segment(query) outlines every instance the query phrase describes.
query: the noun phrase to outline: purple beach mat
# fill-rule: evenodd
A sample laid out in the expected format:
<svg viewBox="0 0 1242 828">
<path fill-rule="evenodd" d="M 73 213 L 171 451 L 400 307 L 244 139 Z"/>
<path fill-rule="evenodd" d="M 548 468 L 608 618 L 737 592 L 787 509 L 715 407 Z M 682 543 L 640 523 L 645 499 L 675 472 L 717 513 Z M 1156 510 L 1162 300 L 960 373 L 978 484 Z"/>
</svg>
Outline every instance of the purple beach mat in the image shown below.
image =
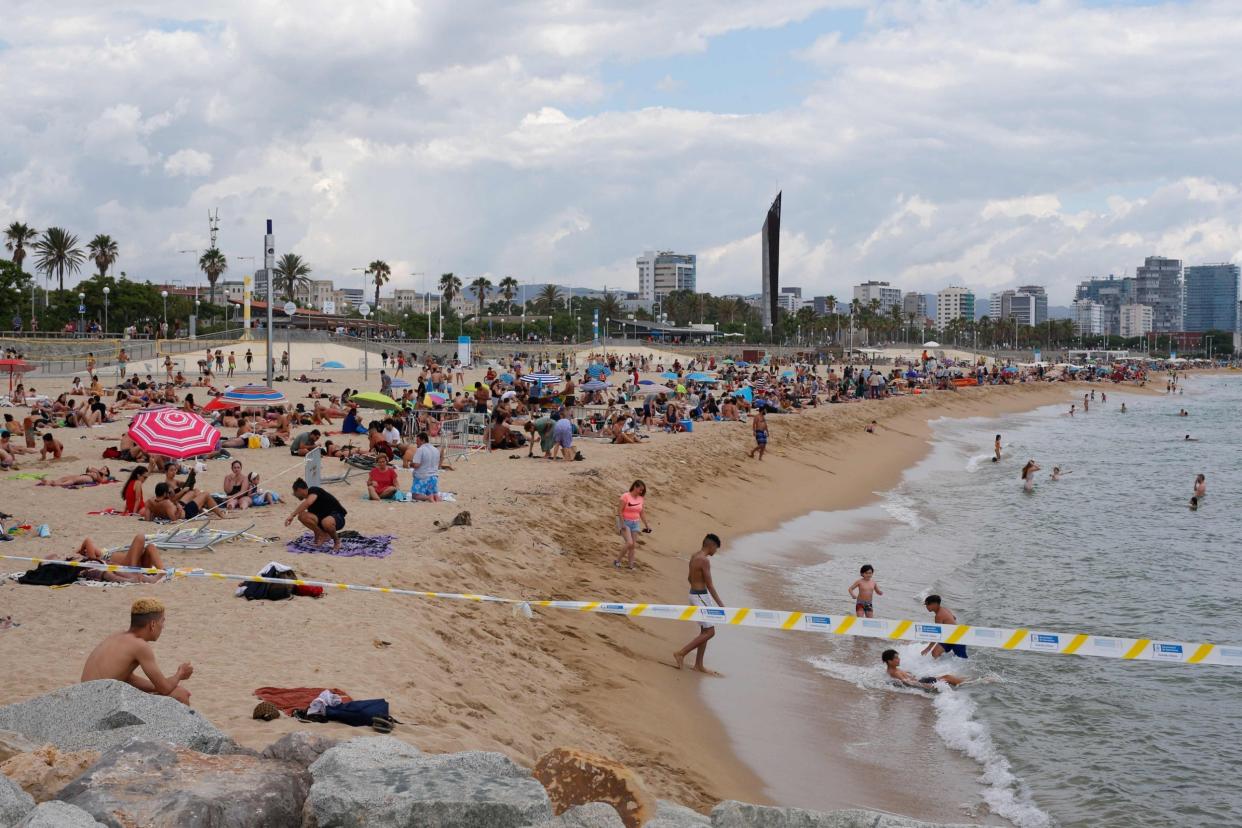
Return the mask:
<svg viewBox="0 0 1242 828">
<path fill-rule="evenodd" d="M 361 557 L 382 558 L 389 557 L 392 552 L 391 544 L 395 537 L 390 535 L 362 536 L 341 536 L 341 549 L 333 550 L 331 540 L 318 546 L 313 543 L 313 533 L 307 532 L 298 538 L 287 543 L 288 552 L 300 554 L 309 553 L 327 554 L 345 557 Z"/>
</svg>

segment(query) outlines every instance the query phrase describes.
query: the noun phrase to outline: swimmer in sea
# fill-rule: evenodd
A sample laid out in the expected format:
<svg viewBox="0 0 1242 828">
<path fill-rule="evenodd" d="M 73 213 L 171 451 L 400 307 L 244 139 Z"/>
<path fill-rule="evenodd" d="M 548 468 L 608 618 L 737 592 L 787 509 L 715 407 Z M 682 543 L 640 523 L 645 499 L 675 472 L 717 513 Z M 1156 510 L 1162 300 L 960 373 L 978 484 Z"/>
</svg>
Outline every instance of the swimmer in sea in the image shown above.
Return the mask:
<svg viewBox="0 0 1242 828">
<path fill-rule="evenodd" d="M 1034 482 L 1034 474 L 1041 469 L 1032 458 L 1023 468 L 1021 474 L 1021 478 L 1024 483 L 1024 490 L 1029 493 L 1033 492 Z"/>
<path fill-rule="evenodd" d="M 1197 442 L 1199 438 L 1193 438 L 1191 435 L 1187 434 L 1184 437 L 1184 442 L 1186 441 Z"/>
<path fill-rule="evenodd" d="M 1075 414 L 1076 410 L 1076 406 L 1072 404 L 1070 409 L 1068 413 L 1069 416 L 1073 417 Z"/>
<path fill-rule="evenodd" d="M 1206 483 L 1204 474 L 1201 473 L 1196 476 L 1193 492 L 1196 497 L 1201 498 L 1206 495 Z"/>
<path fill-rule="evenodd" d="M 887 674 L 894 682 L 906 686 L 927 691 L 934 689 L 937 683 L 942 681 L 951 686 L 956 687 L 966 683 L 967 679 L 948 674 L 937 676 L 928 676 L 916 679 L 910 672 L 900 669 L 900 657 L 896 650 L 888 649 L 882 653 L 882 660 L 885 665 Z"/>
<path fill-rule="evenodd" d="M 869 563 L 860 568 L 860 578 L 853 582 L 848 589 L 849 595 L 855 599 L 855 612 L 857 617 L 874 617 L 873 599 L 875 595 L 884 595 L 874 579 L 874 569 Z"/>
<path fill-rule="evenodd" d="M 1181 409 L 1179 412 L 1178 416 L 1184 417 L 1188 417 L 1189 413 L 1185 409 Z"/>
<path fill-rule="evenodd" d="M 993 462 L 997 462 L 1001 459 L 1002 453 L 1001 435 L 999 434 L 995 435 L 994 447 L 994 453 Z"/>
<path fill-rule="evenodd" d="M 1199 504 L 1199 498 L 1196 496 L 1192 496 L 1189 502 L 1189 509 L 1192 511 L 1197 511 Z"/>
<path fill-rule="evenodd" d="M 1062 475 L 1073 473 L 1069 470 L 1063 470 L 1058 466 L 1055 465 L 1049 478 L 1054 481 L 1060 480 Z"/>
<path fill-rule="evenodd" d="M 1124 414 L 1127 410 L 1124 401 L 1121 405 L 1120 412 Z"/>
</svg>

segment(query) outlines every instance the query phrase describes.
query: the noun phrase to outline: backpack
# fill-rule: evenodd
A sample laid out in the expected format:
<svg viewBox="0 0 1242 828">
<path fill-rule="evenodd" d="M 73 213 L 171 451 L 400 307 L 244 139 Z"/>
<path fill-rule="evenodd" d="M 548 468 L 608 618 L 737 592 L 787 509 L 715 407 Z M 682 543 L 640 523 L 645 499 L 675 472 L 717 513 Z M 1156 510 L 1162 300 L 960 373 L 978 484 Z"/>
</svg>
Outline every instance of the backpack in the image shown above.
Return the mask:
<svg viewBox="0 0 1242 828">
<path fill-rule="evenodd" d="M 375 718 L 391 719 L 387 699 L 377 699 L 357 700 L 326 708 L 325 715 L 328 721 L 334 721 L 353 726 L 371 726 Z"/>
</svg>

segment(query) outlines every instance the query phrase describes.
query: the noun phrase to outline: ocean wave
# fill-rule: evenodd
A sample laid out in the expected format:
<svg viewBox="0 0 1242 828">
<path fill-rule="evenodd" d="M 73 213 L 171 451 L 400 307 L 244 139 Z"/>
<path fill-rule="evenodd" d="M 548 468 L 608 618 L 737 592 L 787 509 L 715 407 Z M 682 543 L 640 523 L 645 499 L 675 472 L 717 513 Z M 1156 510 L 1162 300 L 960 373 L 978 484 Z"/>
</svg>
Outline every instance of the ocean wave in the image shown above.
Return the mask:
<svg viewBox="0 0 1242 828">
<path fill-rule="evenodd" d="M 889 491 L 879 505 L 886 513 L 898 521 L 915 529 L 921 527 L 921 521 L 914 500 L 908 496 L 895 491 Z"/>
<path fill-rule="evenodd" d="M 981 464 L 991 459 L 993 455 L 990 453 L 983 453 L 985 454 L 974 455 L 969 458 L 966 465 L 966 470 L 971 473 L 976 472 Z"/>
</svg>

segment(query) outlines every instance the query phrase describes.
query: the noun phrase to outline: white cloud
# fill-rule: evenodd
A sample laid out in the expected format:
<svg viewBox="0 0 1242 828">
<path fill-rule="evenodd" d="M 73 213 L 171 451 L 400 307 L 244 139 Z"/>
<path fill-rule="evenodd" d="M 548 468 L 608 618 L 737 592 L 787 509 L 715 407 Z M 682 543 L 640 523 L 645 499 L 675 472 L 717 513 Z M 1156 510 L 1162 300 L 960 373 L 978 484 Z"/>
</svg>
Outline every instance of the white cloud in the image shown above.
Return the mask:
<svg viewBox="0 0 1242 828">
<path fill-rule="evenodd" d="M 199 177 L 208 175 L 212 168 L 212 156 L 208 153 L 193 149 L 187 148 L 175 152 L 165 161 L 164 170 L 169 176 L 178 176 Z"/>
</svg>

